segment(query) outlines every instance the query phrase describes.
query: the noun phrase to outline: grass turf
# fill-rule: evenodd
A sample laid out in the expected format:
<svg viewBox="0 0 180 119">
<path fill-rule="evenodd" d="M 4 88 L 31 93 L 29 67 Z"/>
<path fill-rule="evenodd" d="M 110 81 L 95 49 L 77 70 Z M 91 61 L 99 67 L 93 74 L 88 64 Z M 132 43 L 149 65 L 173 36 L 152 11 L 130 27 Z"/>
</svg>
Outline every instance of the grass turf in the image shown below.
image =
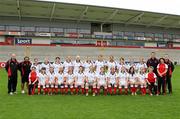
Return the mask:
<svg viewBox="0 0 180 119">
<path fill-rule="evenodd" d="M 33 96 L 24 95 L 20 94 L 20 78 L 18 81 L 18 94 L 11 96 L 7 94 L 7 75 L 5 70 L 0 69 L 0 119 L 7 119 L 5 118 L 12 119 L 54 119 L 58 118 L 69 119 L 94 119 L 92 118 L 102 119 L 134 119 L 180 119 L 180 92 L 179 94 L 180 86 L 180 66 L 177 66 L 173 75 L 173 95 L 161 96 L 157 96 L 159 97 L 154 96 L 150 97 L 149 95 L 143 96 L 138 95 L 136 96 L 98 96 L 94 97 L 90 96 L 89 97 L 81 96 L 69 96 L 71 95 L 64 96 L 60 95 L 50 96 L 37 95 Z"/>
</svg>

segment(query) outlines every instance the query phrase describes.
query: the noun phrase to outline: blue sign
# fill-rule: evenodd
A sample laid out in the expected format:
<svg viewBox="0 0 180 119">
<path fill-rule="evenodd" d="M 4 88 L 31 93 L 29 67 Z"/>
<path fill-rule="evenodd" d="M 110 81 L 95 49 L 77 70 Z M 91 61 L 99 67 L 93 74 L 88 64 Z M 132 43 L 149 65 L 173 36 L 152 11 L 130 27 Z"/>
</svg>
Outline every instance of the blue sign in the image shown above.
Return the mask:
<svg viewBox="0 0 180 119">
<path fill-rule="evenodd" d="M 32 44 L 32 39 L 30 38 L 15 38 L 15 44 L 26 44 L 24 45 L 28 44 Z"/>
</svg>

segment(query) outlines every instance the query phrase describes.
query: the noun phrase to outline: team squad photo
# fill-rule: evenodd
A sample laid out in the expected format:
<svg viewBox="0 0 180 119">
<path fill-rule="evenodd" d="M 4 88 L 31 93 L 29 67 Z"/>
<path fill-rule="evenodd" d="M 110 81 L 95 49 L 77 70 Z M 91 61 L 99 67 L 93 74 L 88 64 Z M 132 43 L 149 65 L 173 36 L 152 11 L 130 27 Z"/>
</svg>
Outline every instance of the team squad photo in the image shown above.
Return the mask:
<svg viewBox="0 0 180 119">
<path fill-rule="evenodd" d="M 145 95 L 147 94 L 151 96 L 156 95 L 156 96 L 161 95 L 172 94 L 172 88 L 171 77 L 173 73 L 174 67 L 173 63 L 169 59 L 168 54 L 164 54 L 164 57 L 157 59 L 155 52 L 151 52 L 151 56 L 146 62 L 143 58 L 139 58 L 139 62 L 135 62 L 132 58 L 128 62 L 121 56 L 117 62 L 113 56 L 109 56 L 108 60 L 104 60 L 103 55 L 98 55 L 97 60 L 87 57 L 85 61 L 81 61 L 81 57 L 77 55 L 73 61 L 71 56 L 67 56 L 64 62 L 62 62 L 60 57 L 55 57 L 55 62 L 50 62 L 48 58 L 45 58 L 41 64 L 36 57 L 31 64 L 30 58 L 26 56 L 22 62 L 18 62 L 16 59 L 16 54 L 11 54 L 11 58 L 7 62 L 5 66 L 8 76 L 8 94 L 10 95 L 17 94 L 16 88 L 17 84 L 18 70 L 20 71 L 21 77 L 21 94 L 27 93 L 29 95 L 35 95 L 33 94 L 42 95 L 58 95 L 56 94 L 65 95 L 83 95 L 88 96 L 89 94 L 93 96 L 105 95 Z"/>
<path fill-rule="evenodd" d="M 0 119 L 180 119 L 180 35 L 180 0 L 0 0 Z"/>
</svg>

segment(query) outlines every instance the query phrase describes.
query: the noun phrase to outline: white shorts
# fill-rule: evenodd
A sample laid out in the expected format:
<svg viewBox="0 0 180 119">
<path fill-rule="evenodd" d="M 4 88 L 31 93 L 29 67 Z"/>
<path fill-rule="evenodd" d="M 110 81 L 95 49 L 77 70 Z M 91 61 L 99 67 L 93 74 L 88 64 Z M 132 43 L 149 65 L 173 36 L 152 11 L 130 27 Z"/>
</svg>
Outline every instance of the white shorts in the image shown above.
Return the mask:
<svg viewBox="0 0 180 119">
<path fill-rule="evenodd" d="M 68 80 L 67 83 L 69 84 L 71 84 L 75 81 L 73 80 Z"/>
<path fill-rule="evenodd" d="M 114 80 L 110 80 L 110 84 L 115 84 L 116 82 Z"/>
<path fill-rule="evenodd" d="M 141 84 L 142 83 L 146 83 L 146 81 L 144 80 L 139 80 Z"/>
<path fill-rule="evenodd" d="M 133 80 L 128 80 L 132 83 L 135 83 L 137 81 Z"/>
<path fill-rule="evenodd" d="M 50 80 L 49 82 L 50 84 L 54 83 L 54 80 Z"/>
<path fill-rule="evenodd" d="M 59 85 L 63 84 L 63 80 L 58 80 L 58 85 Z"/>
<path fill-rule="evenodd" d="M 76 85 L 80 86 L 78 85 L 83 85 L 85 83 L 83 82 L 76 82 Z"/>
<path fill-rule="evenodd" d="M 45 81 L 41 81 L 37 84 L 43 86 L 45 85 Z"/>
<path fill-rule="evenodd" d="M 97 83 L 101 86 L 107 85 L 106 84 L 106 82 L 105 81 L 101 81 Z"/>
<path fill-rule="evenodd" d="M 91 85 L 93 85 L 94 84 L 94 80 L 88 80 L 88 84 Z"/>
<path fill-rule="evenodd" d="M 119 82 L 119 86 L 123 87 L 121 86 L 127 86 L 128 85 L 127 81 L 121 81 Z"/>
</svg>

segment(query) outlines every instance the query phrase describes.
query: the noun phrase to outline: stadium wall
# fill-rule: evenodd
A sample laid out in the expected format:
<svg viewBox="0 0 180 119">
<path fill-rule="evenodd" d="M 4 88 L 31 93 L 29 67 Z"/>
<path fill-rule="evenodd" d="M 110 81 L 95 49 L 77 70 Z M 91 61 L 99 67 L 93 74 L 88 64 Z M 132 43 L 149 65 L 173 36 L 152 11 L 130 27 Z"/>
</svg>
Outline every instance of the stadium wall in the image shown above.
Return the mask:
<svg viewBox="0 0 180 119">
<path fill-rule="evenodd" d="M 120 57 L 124 57 L 126 60 L 127 61 L 131 58 L 138 62 L 140 57 L 145 57 L 143 58 L 148 59 L 150 56 L 150 54 L 152 51 L 157 53 L 157 57 L 159 58 L 164 56 L 164 54 L 169 54 L 170 58 L 174 62 L 176 61 L 179 65 L 180 63 L 180 58 L 179 60 L 180 54 L 180 50 L 172 49 L 162 49 L 142 48 L 132 48 L 126 47 L 128 48 L 122 47 L 123 48 L 99 47 L 82 47 L 76 46 L 78 47 L 68 46 L 63 46 L 57 45 L 59 46 L 40 46 L 42 47 L 36 46 L 0 46 L 0 62 L 3 62 L 9 59 L 10 55 L 10 53 L 16 53 L 19 61 L 22 61 L 24 56 L 27 55 L 28 55 L 32 58 L 31 59 L 35 58 L 39 58 L 41 62 L 42 61 L 43 61 L 45 57 L 47 57 L 52 61 L 54 61 L 54 59 L 56 56 L 60 56 L 62 59 L 63 62 L 66 56 L 72 56 L 73 60 L 74 59 L 76 55 L 80 55 L 83 60 L 88 56 L 92 58 L 90 59 L 97 59 L 97 56 L 101 54 L 105 56 L 105 57 L 107 60 L 109 56 L 112 55 L 113 55 L 117 61 Z"/>
</svg>

